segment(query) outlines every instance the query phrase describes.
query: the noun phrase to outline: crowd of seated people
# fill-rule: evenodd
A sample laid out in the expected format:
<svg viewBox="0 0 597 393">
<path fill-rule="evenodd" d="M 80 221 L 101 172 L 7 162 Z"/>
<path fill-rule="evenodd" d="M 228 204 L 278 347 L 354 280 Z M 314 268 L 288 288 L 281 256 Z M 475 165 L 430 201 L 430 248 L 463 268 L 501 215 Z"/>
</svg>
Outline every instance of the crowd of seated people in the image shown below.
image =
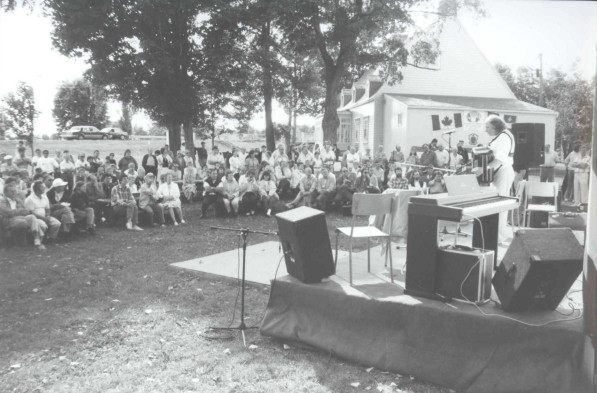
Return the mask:
<svg viewBox="0 0 597 393">
<path fill-rule="evenodd" d="M 216 217 L 273 213 L 301 205 L 328 210 L 350 205 L 353 193 L 380 193 L 387 189 L 420 189 L 430 193 L 445 192 L 442 169 L 467 162 L 466 150 L 461 154 L 461 144 L 449 154 L 433 141 L 419 149 L 413 147 L 407 157 L 398 146 L 387 156 L 382 145 L 373 155 L 368 149 L 361 153 L 353 145 L 343 152 L 326 142 L 323 147 L 313 144 L 294 145 L 287 151 L 282 143 L 271 153 L 265 147 L 249 150 L 233 148 L 231 153 L 221 153 L 216 145 L 208 152 L 203 141 L 195 152 L 187 151 L 171 152 L 167 145 L 158 150 L 149 150 L 138 163 L 127 148 L 118 162 L 114 152 L 102 157 L 98 149 L 91 155 L 78 154 L 76 161 L 67 149 L 51 155 L 48 150 L 36 149 L 32 158 L 27 157 L 25 145 L 18 146 L 14 157 L 0 152 L 0 216 L 4 228 L 30 228 L 37 246 L 43 246 L 42 241 L 51 242 L 59 238 L 67 240 L 73 231 L 94 234 L 97 226 L 122 222 L 126 229 L 140 232 L 139 213 L 144 216 L 144 223 L 150 226 L 165 226 L 168 220 L 175 226 L 185 223 L 181 202 L 201 201 L 201 218 L 208 218 L 211 206 Z"/>
</svg>

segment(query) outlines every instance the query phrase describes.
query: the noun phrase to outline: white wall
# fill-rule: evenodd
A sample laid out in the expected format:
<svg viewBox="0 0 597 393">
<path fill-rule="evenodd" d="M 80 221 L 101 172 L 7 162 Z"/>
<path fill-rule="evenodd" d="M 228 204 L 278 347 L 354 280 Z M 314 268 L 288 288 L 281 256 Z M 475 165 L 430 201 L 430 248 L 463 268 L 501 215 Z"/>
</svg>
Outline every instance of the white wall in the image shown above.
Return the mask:
<svg viewBox="0 0 597 393">
<path fill-rule="evenodd" d="M 352 112 L 353 126 L 352 131 L 354 136 L 355 129 L 354 128 L 355 120 L 360 118 L 361 125 L 360 130 L 357 141 L 353 140 L 352 145 L 358 144 L 359 151 L 365 151 L 365 149 L 371 149 L 372 153 L 374 151 L 373 140 L 373 133 L 375 129 L 375 118 L 374 114 L 375 104 L 373 101 L 369 103 L 350 110 Z M 366 141 L 363 137 L 363 118 L 369 117 L 368 135 Z"/>
<path fill-rule="evenodd" d="M 406 147 L 407 139 L 406 128 L 408 116 L 408 107 L 404 104 L 392 98 L 386 98 L 383 108 L 384 112 L 383 140 L 386 154 L 389 155 L 396 145 L 401 146 L 403 152 L 407 155 L 408 151 Z M 398 126 L 398 115 L 402 113 L 402 125 Z"/>
<path fill-rule="evenodd" d="M 453 126 L 445 127 L 440 131 L 432 131 L 431 115 L 439 115 L 441 120 L 444 116 L 453 117 L 454 113 L 461 113 L 463 118 L 463 128 L 452 134 L 452 146 L 455 147 L 457 140 L 464 140 L 466 146 L 468 143 L 469 134 L 474 133 L 478 135 L 479 143 L 486 144 L 491 140 L 485 130 L 483 121 L 488 113 L 479 111 L 483 116 L 478 123 L 467 123 L 465 116 L 465 112 L 456 110 L 417 109 L 412 108 L 408 110 L 408 117 L 406 141 L 402 145 L 403 150 L 408 149 L 412 146 L 420 146 L 425 143 L 429 143 L 433 138 L 437 138 L 439 142 L 448 148 L 447 135 L 442 135 L 443 131 L 454 128 Z M 517 123 L 545 123 L 545 140 L 546 144 L 555 145 L 555 115 L 549 114 L 539 114 L 495 111 L 501 114 L 515 115 Z"/>
</svg>

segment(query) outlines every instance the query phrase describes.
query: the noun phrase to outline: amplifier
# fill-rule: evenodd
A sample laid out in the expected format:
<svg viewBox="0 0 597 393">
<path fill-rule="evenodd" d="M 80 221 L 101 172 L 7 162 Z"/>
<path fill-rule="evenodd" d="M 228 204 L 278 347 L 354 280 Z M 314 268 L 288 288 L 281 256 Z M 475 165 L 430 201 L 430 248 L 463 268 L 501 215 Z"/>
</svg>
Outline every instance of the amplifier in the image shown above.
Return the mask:
<svg viewBox="0 0 597 393">
<path fill-rule="evenodd" d="M 491 294 L 491 282 L 493 270 L 495 253 L 491 250 L 459 246 L 455 246 L 438 250 L 438 254 L 436 292 L 443 296 L 475 302 L 484 302 L 490 298 Z"/>
</svg>

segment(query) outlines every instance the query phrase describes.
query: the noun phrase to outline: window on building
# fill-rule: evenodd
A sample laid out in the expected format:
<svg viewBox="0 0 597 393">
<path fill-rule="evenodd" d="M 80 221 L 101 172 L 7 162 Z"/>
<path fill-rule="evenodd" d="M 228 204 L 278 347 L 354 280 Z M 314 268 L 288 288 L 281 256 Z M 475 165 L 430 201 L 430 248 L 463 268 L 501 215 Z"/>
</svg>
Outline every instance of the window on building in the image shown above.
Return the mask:
<svg viewBox="0 0 597 393">
<path fill-rule="evenodd" d="M 361 123 L 361 119 L 359 118 L 358 118 L 354 120 L 354 137 L 353 142 L 358 143 L 360 140 Z"/>
<path fill-rule="evenodd" d="M 397 116 L 397 126 L 399 127 L 403 126 L 403 114 L 401 113 L 400 112 Z"/>
<path fill-rule="evenodd" d="M 370 119 L 368 116 L 366 117 L 364 117 L 362 121 L 362 128 L 363 142 L 366 143 L 368 142 L 369 121 Z"/>
<path fill-rule="evenodd" d="M 351 125 L 351 119 L 349 118 L 343 118 L 339 121 L 341 121 L 340 128 L 340 134 L 339 141 L 345 143 L 349 143 L 350 141 Z"/>
</svg>

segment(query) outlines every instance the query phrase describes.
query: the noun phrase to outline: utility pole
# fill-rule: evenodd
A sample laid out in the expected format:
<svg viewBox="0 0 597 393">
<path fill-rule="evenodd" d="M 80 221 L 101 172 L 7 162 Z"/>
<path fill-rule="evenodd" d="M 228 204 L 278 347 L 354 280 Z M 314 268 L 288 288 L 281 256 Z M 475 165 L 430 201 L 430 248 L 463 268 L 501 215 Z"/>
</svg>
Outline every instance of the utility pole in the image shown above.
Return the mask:
<svg viewBox="0 0 597 393">
<path fill-rule="evenodd" d="M 542 53 L 540 53 L 539 56 L 540 63 L 539 76 L 539 80 L 540 84 L 539 89 L 539 106 L 543 107 L 544 105 L 544 96 L 543 75 L 543 70 Z"/>
</svg>

